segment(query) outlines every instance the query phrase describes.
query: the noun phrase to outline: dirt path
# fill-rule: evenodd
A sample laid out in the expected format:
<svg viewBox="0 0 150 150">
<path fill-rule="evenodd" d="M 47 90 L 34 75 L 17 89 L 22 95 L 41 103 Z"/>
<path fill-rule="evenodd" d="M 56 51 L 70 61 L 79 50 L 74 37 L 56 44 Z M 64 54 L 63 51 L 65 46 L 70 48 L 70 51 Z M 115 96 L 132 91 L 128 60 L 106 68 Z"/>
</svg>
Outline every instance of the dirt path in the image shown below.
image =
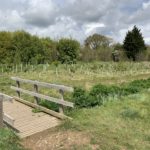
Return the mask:
<svg viewBox="0 0 150 150">
<path fill-rule="evenodd" d="M 47 130 L 47 131 L 37 134 L 31 137 L 29 137 L 23 140 L 23 144 L 25 147 L 26 148 L 33 150 L 66 150 L 83 149 L 86 147 L 87 147 L 93 150 L 95 150 L 99 147 L 96 145 L 92 145 L 90 144 L 91 138 L 86 133 L 74 131 L 57 131 Z"/>
</svg>

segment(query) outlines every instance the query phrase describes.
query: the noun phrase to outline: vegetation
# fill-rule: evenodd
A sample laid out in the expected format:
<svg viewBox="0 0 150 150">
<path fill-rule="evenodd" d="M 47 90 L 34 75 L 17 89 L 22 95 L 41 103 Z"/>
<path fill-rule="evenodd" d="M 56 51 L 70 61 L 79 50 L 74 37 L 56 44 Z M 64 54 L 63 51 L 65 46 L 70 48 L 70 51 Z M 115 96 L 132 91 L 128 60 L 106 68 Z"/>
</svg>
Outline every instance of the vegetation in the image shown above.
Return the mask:
<svg viewBox="0 0 150 150">
<path fill-rule="evenodd" d="M 150 132 L 149 133 L 150 115 L 149 110 L 150 102 L 149 100 L 150 96 L 149 92 L 150 84 L 150 62 L 141 62 L 139 63 L 129 62 L 130 58 L 134 61 L 146 60 L 150 60 L 150 48 L 145 45 L 142 35 L 139 29 L 135 26 L 132 31 L 127 32 L 123 45 L 118 43 L 113 45 L 112 43 L 112 39 L 102 35 L 96 34 L 87 37 L 83 46 L 80 46 L 79 42 L 73 39 L 69 39 L 63 38 L 57 41 L 47 38 L 40 38 L 24 31 L 6 32 L 0 32 L 0 92 L 11 95 L 16 94 L 10 89 L 10 85 L 15 84 L 10 78 L 12 76 L 17 76 L 28 79 L 67 85 L 70 86 L 75 87 L 74 93 L 71 94 L 67 93 L 64 95 L 66 100 L 72 101 L 75 103 L 76 109 L 69 111 L 67 109 L 65 113 L 74 118 L 72 121 L 65 121 L 60 130 L 78 131 L 82 133 L 85 133 L 90 140 L 86 145 L 72 145 L 71 149 L 100 149 L 104 150 L 121 149 L 128 150 L 132 149 L 143 150 L 149 150 Z M 22 150 L 23 148 L 18 137 L 10 129 L 0 129 L 0 149 L 7 150 Z M 58 111 L 58 105 L 41 100 L 39 104 L 53 110 Z M 46 95 L 49 95 L 59 97 L 56 91 L 44 88 L 39 90 Z M 22 94 L 22 98 L 33 102 L 32 98 Z M 30 86 L 23 84 L 20 86 L 33 90 Z M 37 113 L 41 110 L 33 109 L 33 112 Z M 106 61 L 104 62 L 96 62 L 98 61 Z M 119 62 L 117 63 L 111 61 L 113 61 Z"/>
<path fill-rule="evenodd" d="M 142 34 L 139 29 L 135 26 L 134 27 L 132 30 L 133 31 L 128 31 L 128 32 L 125 38 L 123 46 L 126 51 L 127 56 L 129 59 L 133 59 L 133 61 L 135 61 L 138 53 L 142 53 L 142 51 L 146 50 L 146 46 L 144 42 L 144 40 L 142 36 Z"/>
<path fill-rule="evenodd" d="M 57 49 L 59 53 L 59 60 L 62 62 L 60 63 L 65 63 L 69 64 L 76 63 L 79 49 L 80 45 L 78 41 L 70 39 L 61 39 L 58 43 L 57 45 Z"/>
<path fill-rule="evenodd" d="M 89 141 L 86 145 L 87 149 L 92 150 L 93 148 L 103 150 L 122 150 L 120 149 L 129 150 L 134 150 L 132 149 L 141 150 L 150 150 L 150 132 L 149 128 L 150 120 L 150 114 L 149 110 L 150 104 L 149 97 L 150 99 L 150 93 L 146 91 L 145 92 L 141 92 L 137 94 L 132 95 L 120 98 L 113 97 L 109 97 L 104 104 L 100 107 L 96 107 L 89 109 L 86 108 L 72 111 L 70 116 L 75 119 L 65 122 L 61 129 L 72 131 L 78 131 L 88 135 L 85 137 L 90 137 Z M 79 149 L 83 149 L 84 145 L 79 145 L 75 145 L 75 147 Z"/>
<path fill-rule="evenodd" d="M 117 97 L 126 96 L 132 94 L 134 94 L 141 91 L 141 90 L 150 88 L 150 77 L 149 79 L 143 80 L 134 80 L 133 82 L 126 84 L 124 84 L 120 86 L 116 86 L 114 85 L 108 86 L 100 84 L 96 85 L 89 91 L 88 92 L 80 88 L 75 88 L 73 95 L 73 99 L 77 107 L 82 108 L 98 106 L 102 105 L 108 97 L 112 97 L 117 96 Z"/>
<path fill-rule="evenodd" d="M 92 149 L 93 147 L 104 150 L 106 149 L 110 150 L 115 149 L 122 149 L 129 150 L 127 149 L 148 150 L 149 148 L 149 122 L 150 118 L 149 109 L 150 104 L 149 101 L 150 95 L 148 90 L 150 82 L 149 78 L 150 72 L 150 62 L 143 62 L 139 63 L 129 62 L 112 63 L 106 62 L 96 62 L 94 63 L 79 63 L 70 65 L 58 64 L 57 69 L 58 72 L 56 73 L 56 64 L 48 65 L 28 65 L 22 66 L 22 71 L 20 65 L 16 71 L 16 65 L 14 70 L 4 70 L 8 67 L 5 66 L 3 69 L 3 73 L 0 74 L 0 91 L 7 94 L 11 95 L 15 95 L 14 91 L 10 90 L 10 85 L 15 83 L 9 78 L 12 76 L 18 76 L 23 78 L 36 80 L 67 85 L 70 86 L 79 87 L 81 89 L 77 88 L 75 94 L 78 90 L 79 97 L 76 97 L 75 102 L 77 106 L 78 104 L 78 109 L 74 109 L 71 111 L 64 112 L 75 119 L 65 122 L 59 130 L 79 132 L 87 135 L 86 137 L 90 139 L 86 146 L 87 149 Z M 45 89 L 39 91 L 47 95 L 49 94 L 57 96 L 55 91 L 51 91 L 45 88 Z M 42 99 L 41 105 L 48 107 L 57 111 L 56 105 L 52 105 L 48 103 L 45 103 Z M 83 149 L 85 145 L 72 145 L 71 149 Z M 70 95 L 65 95 L 65 99 L 69 99 L 72 100 Z M 32 89 L 34 87 L 28 87 L 25 84 L 20 86 L 23 88 L 26 87 Z M 32 101 L 31 97 L 24 97 L 24 95 L 20 95 L 24 98 Z M 91 96 L 93 99 L 92 101 L 88 101 L 87 96 Z M 33 110 L 33 112 L 38 113 L 39 110 Z M 98 103 L 98 107 L 92 107 L 97 105 L 95 104 Z M 96 99 L 98 95 L 100 99 Z M 119 94 L 119 89 L 122 94 Z M 6 135 L 7 131 L 4 131 Z"/>
<path fill-rule="evenodd" d="M 25 31 L 20 31 L 10 32 L 0 31 L 0 64 L 6 64 L 10 66 L 14 64 L 34 64 L 32 65 L 41 64 L 52 63 L 60 61 L 62 63 L 66 63 L 70 64 L 74 63 L 78 60 L 86 62 L 95 61 L 127 61 L 131 59 L 138 61 L 145 61 L 150 60 L 150 54 L 149 47 L 145 45 L 142 35 L 139 29 L 135 26 L 132 31 L 129 31 L 126 36 L 123 45 L 118 43 L 113 45 L 113 39 L 103 35 L 99 34 L 94 34 L 86 38 L 84 42 L 84 45 L 80 46 L 79 42 L 76 40 L 68 38 L 68 39 L 64 38 L 57 40 L 53 40 L 48 37 L 44 38 L 41 38 L 35 35 L 31 35 L 31 34 Z M 117 58 L 116 60 L 113 54 L 117 51 Z M 146 52 L 146 48 L 148 48 L 147 50 Z"/>
<path fill-rule="evenodd" d="M 20 139 L 14 134 L 14 132 L 9 129 L 0 129 L 0 149 L 3 150 L 22 150 L 24 149 L 20 143 Z"/>
<path fill-rule="evenodd" d="M 103 47 L 110 47 L 108 46 L 112 43 L 112 39 L 102 35 L 98 34 L 93 34 L 93 35 L 86 38 L 85 42 L 85 46 L 91 48 L 89 49 L 94 49 L 95 50 L 101 47 L 105 48 Z"/>
</svg>

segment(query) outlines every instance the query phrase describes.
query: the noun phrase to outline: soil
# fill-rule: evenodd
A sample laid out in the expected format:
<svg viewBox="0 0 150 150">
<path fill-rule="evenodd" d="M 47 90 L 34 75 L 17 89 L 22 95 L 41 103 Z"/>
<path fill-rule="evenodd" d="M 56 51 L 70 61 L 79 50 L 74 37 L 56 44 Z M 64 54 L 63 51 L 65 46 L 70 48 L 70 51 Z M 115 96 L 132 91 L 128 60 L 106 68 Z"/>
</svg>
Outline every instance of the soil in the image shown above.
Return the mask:
<svg viewBox="0 0 150 150">
<path fill-rule="evenodd" d="M 79 149 L 83 149 L 88 146 L 90 149 L 95 150 L 98 148 L 97 145 L 92 145 L 90 144 L 91 138 L 85 133 L 77 131 L 58 131 L 52 131 L 52 129 L 37 134 L 32 136 L 22 140 L 24 141 L 22 142 L 24 147 L 31 150 L 70 150 Z"/>
</svg>

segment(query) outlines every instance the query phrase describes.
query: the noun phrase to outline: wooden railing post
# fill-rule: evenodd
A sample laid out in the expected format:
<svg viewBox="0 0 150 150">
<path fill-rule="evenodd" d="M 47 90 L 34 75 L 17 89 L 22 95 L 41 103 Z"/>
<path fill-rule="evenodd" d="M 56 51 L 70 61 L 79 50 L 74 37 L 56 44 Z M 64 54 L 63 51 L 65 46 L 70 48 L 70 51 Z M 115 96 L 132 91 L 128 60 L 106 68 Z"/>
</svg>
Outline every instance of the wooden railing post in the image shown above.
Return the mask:
<svg viewBox="0 0 150 150">
<path fill-rule="evenodd" d="M 0 95 L 0 128 L 3 128 L 3 97 L 4 96 Z"/>
<path fill-rule="evenodd" d="M 59 105 L 59 112 L 63 114 L 64 114 L 64 106 L 63 105 Z M 64 92 L 61 88 L 59 91 L 59 92 L 61 95 L 61 100 L 64 101 Z"/>
<path fill-rule="evenodd" d="M 18 81 L 16 81 L 17 87 L 20 88 L 20 82 Z M 21 95 L 19 91 L 16 91 L 18 95 L 19 99 Z"/>
<path fill-rule="evenodd" d="M 38 85 L 34 84 L 34 89 L 35 93 L 38 93 Z M 35 100 L 34 103 L 37 104 L 39 103 L 39 98 L 35 96 L 34 95 Z"/>
<path fill-rule="evenodd" d="M 72 102 L 66 101 L 64 99 L 64 93 L 65 91 L 72 92 L 73 92 L 73 88 L 72 87 L 68 87 L 63 85 L 52 84 L 43 82 L 35 81 L 31 80 L 23 79 L 16 77 L 11 77 L 11 79 L 16 81 L 17 85 L 17 87 L 13 86 L 11 86 L 11 89 L 15 90 L 18 93 L 18 97 L 14 99 L 20 99 L 20 95 L 21 93 L 26 94 L 27 94 L 34 97 L 34 107 L 35 105 L 39 107 L 41 106 L 37 105 L 38 103 L 39 105 L 39 100 L 41 99 L 48 100 L 46 101 L 57 103 L 59 106 L 59 113 L 57 112 L 59 116 L 65 116 L 64 113 L 64 108 L 67 107 L 72 107 L 73 109 L 74 105 Z M 50 88 L 52 88 L 58 91 L 61 96 L 61 98 L 56 98 L 44 95 L 45 94 L 40 94 L 39 91 L 39 87 L 44 87 L 52 89 Z M 32 84 L 32 85 L 34 89 L 34 91 L 31 91 L 20 88 L 20 83 L 23 83 Z"/>
</svg>

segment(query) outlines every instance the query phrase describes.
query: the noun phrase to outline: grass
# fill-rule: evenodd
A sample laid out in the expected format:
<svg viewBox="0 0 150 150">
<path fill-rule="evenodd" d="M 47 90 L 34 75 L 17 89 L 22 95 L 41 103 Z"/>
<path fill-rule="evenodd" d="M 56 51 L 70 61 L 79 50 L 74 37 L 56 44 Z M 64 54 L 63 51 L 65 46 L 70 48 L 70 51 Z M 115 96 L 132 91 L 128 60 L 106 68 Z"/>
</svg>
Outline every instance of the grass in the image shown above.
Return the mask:
<svg viewBox="0 0 150 150">
<path fill-rule="evenodd" d="M 5 128 L 6 129 L 0 129 L 0 150 L 24 150 L 24 149 L 21 144 L 20 141 L 20 139 L 16 136 L 14 132 L 9 129 Z"/>
<path fill-rule="evenodd" d="M 60 128 L 60 130 L 70 130 L 87 133 L 90 137 L 90 143 L 87 145 L 80 145 L 82 146 L 74 145 L 73 149 L 77 149 L 82 150 L 86 149 L 91 150 L 94 144 L 98 150 L 150 150 L 150 110 L 149 112 L 150 105 L 150 91 L 146 90 L 140 92 L 140 93 L 124 97 L 120 99 L 116 97 L 108 97 L 107 101 L 100 107 L 96 107 L 87 109 L 74 109 L 73 111 L 69 112 L 69 116 L 73 117 L 73 120 L 64 122 L 64 123 Z M 62 84 L 74 87 L 75 86 L 79 86 L 88 90 L 94 85 L 99 83 L 107 85 L 110 84 L 117 85 L 139 79 L 146 79 L 150 77 L 150 62 L 134 63 L 130 62 L 118 63 L 107 63 L 97 62 L 95 63 L 89 63 L 85 64 L 79 63 L 75 65 L 71 66 L 59 65 L 58 69 L 53 65 L 44 65 L 34 66 L 30 69 L 26 69 L 22 72 L 10 72 L 5 72 L 0 74 L 0 92 L 2 92 L 11 95 L 15 95 L 15 92 L 10 89 L 10 85 L 16 84 L 9 78 L 12 76 L 17 76 L 23 78 L 36 80 L 53 83 Z M 51 94 L 57 97 L 56 91 L 50 91 L 47 89 L 39 90 L 45 94 Z M 24 84 L 20 86 L 30 89 L 34 88 Z M 25 99 L 32 101 L 30 97 L 25 96 Z M 34 112 L 38 112 L 38 110 L 33 110 Z"/>
<path fill-rule="evenodd" d="M 42 81 L 59 84 L 62 84 L 70 86 L 80 86 L 86 88 L 84 89 L 89 89 L 96 84 L 100 83 L 103 84 L 120 84 L 125 82 L 129 82 L 138 79 L 144 79 L 149 78 L 150 74 L 150 63 L 148 62 L 135 63 L 131 62 L 122 62 L 118 63 L 110 62 L 97 62 L 93 63 L 80 63 L 70 66 L 63 65 L 59 65 L 57 69 L 57 74 L 56 71 L 56 66 L 52 64 L 53 65 L 42 65 L 32 66 L 34 67 L 29 66 L 23 71 L 12 72 L 8 72 L 0 73 L 0 82 L 1 84 L 0 91 L 11 93 L 10 90 L 10 84 L 14 83 L 10 80 L 11 75 L 12 76 L 16 76 L 28 79 L 30 79 Z"/>
<path fill-rule="evenodd" d="M 134 150 L 132 149 L 139 150 L 149 150 L 150 148 L 150 110 L 149 112 L 150 104 L 150 92 L 146 91 L 138 94 L 128 96 L 121 99 L 120 100 L 116 99 L 109 98 L 109 102 L 108 100 L 103 106 L 90 109 L 86 109 L 74 110 L 71 115 L 74 119 L 70 121 L 64 123 L 62 127 L 63 129 L 68 130 L 83 131 L 89 134 L 91 138 L 91 142 L 89 144 L 89 148 L 91 144 L 92 145 L 97 145 L 98 149 L 103 150 Z"/>
</svg>

